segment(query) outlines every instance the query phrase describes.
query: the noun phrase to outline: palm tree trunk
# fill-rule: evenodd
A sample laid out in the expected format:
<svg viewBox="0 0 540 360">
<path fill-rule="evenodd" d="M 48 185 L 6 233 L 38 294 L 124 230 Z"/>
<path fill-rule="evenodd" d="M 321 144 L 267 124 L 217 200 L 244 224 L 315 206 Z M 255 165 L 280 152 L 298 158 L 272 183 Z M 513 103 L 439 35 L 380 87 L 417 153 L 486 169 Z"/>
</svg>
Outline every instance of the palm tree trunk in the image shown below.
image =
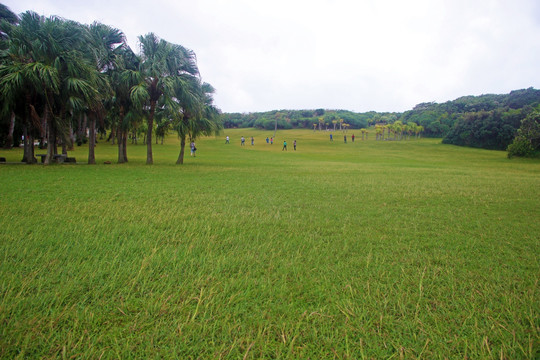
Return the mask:
<svg viewBox="0 0 540 360">
<path fill-rule="evenodd" d="M 146 164 L 153 164 L 152 143 L 151 139 L 152 141 L 153 120 L 155 111 L 156 101 L 151 101 L 150 106 L 150 110 L 148 118 L 148 122 L 147 137 L 146 141 L 147 143 L 147 159 Z"/>
<path fill-rule="evenodd" d="M 183 164 L 184 154 L 185 150 L 185 146 L 186 142 L 185 135 L 182 135 L 181 138 L 181 147 L 178 159 L 177 160 L 176 164 Z"/>
<path fill-rule="evenodd" d="M 73 129 L 73 125 L 71 121 L 70 120 L 69 131 L 69 135 L 70 143 L 68 149 L 70 151 L 72 151 L 74 149 L 75 137 Z"/>
<path fill-rule="evenodd" d="M 46 156 L 44 161 L 44 165 L 48 165 L 50 164 L 53 157 L 54 153 L 53 147 L 55 146 L 54 141 L 55 134 L 54 133 L 54 128 L 52 123 L 50 123 L 48 127 L 47 136 L 47 149 Z"/>
<path fill-rule="evenodd" d="M 123 145 L 124 147 L 123 138 L 123 133 L 119 126 L 116 130 L 117 143 L 118 149 L 118 163 L 124 163 L 124 156 Z"/>
<path fill-rule="evenodd" d="M 28 131 L 26 123 L 24 124 L 23 125 L 23 157 L 21 161 L 27 163 L 27 164 L 30 163 L 28 154 L 29 153 L 28 148 Z"/>
<path fill-rule="evenodd" d="M 125 162 L 124 155 L 124 148 L 123 150 L 124 144 L 123 139 L 125 131 L 122 128 L 122 126 L 124 118 L 124 110 L 121 106 L 119 115 L 118 124 L 116 128 L 116 135 L 118 147 L 118 163 L 123 163 Z M 114 145 L 114 141 L 113 139 L 113 143 Z"/>
<path fill-rule="evenodd" d="M 96 164 L 95 157 L 95 147 L 96 135 L 95 130 L 96 120 L 94 114 L 90 114 L 89 127 L 89 139 L 88 146 L 89 150 L 88 159 L 88 164 Z"/>
<path fill-rule="evenodd" d="M 49 114 L 48 107 L 45 107 L 44 112 L 44 114 L 41 120 L 40 139 L 40 149 L 46 149 L 46 145 L 48 129 L 48 118 Z"/>
<path fill-rule="evenodd" d="M 15 124 L 15 113 L 13 112 L 11 112 L 10 122 L 8 134 L 6 140 L 6 142 L 4 146 L 5 149 L 9 149 L 13 147 L 13 136 Z"/>
<path fill-rule="evenodd" d="M 111 146 L 112 145 L 114 146 L 117 139 L 118 131 L 117 133 L 117 128 L 116 126 L 112 126 L 111 129 L 111 133 L 109 139 L 112 140 Z"/>
<path fill-rule="evenodd" d="M 47 153 L 44 162 L 45 165 L 49 165 L 53 159 L 53 156 L 57 154 L 56 143 L 56 125 L 54 121 L 54 115 L 51 114 L 51 116 L 47 116 Z"/>
<path fill-rule="evenodd" d="M 123 145 L 123 157 L 125 162 L 128 162 L 127 151 L 127 138 L 128 132 L 126 129 L 124 132 L 123 130 L 123 135 L 122 139 Z"/>
</svg>

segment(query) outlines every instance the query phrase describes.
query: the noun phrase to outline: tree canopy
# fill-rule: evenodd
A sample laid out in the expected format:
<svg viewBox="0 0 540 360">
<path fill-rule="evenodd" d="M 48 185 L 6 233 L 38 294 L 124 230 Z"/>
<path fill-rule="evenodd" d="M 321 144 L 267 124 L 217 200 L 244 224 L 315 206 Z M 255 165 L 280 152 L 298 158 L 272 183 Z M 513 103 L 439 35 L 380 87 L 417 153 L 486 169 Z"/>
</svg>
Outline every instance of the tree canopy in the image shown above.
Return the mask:
<svg viewBox="0 0 540 360">
<path fill-rule="evenodd" d="M 118 141 L 119 163 L 128 161 L 126 152 L 128 133 L 135 141 L 145 123 L 147 151 L 147 164 L 152 164 L 152 135 L 155 130 L 163 137 L 169 127 L 179 129 L 174 125 L 189 117 L 190 131 L 189 136 L 193 138 L 221 128 L 218 108 L 213 105 L 212 86 L 201 81 L 194 51 L 180 45 L 171 43 L 152 33 L 138 37 L 142 52 L 136 55 L 129 47 L 121 30 L 97 22 L 87 25 L 55 16 L 43 17 L 29 10 L 18 17 L 2 4 L 0 8 L 1 29 L 0 46 L 0 95 L 2 102 L 0 113 L 0 144 L 6 148 L 19 145 L 19 138 L 24 140 L 24 162 L 33 163 L 37 161 L 34 154 L 34 141 L 47 150 L 44 163 L 49 164 L 58 154 L 57 146 L 62 146 L 62 153 L 67 159 L 67 153 L 74 143 L 89 142 L 89 163 L 95 163 L 94 150 L 96 132 L 111 131 L 111 138 Z M 190 107 L 186 105 L 189 97 Z"/>
</svg>

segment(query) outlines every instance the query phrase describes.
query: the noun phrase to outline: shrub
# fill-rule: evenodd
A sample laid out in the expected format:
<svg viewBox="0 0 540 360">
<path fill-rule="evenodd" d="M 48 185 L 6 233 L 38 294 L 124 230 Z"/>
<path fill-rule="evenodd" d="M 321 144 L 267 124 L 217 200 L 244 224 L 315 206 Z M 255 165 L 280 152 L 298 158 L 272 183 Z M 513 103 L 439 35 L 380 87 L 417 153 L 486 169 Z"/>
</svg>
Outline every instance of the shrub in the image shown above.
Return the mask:
<svg viewBox="0 0 540 360">
<path fill-rule="evenodd" d="M 521 125 L 517 132 L 517 135 L 511 144 L 507 147 L 508 154 L 508 158 L 511 158 L 515 156 L 522 157 L 535 157 L 540 155 L 540 112 L 533 112 L 524 119 L 522 120 Z"/>
</svg>

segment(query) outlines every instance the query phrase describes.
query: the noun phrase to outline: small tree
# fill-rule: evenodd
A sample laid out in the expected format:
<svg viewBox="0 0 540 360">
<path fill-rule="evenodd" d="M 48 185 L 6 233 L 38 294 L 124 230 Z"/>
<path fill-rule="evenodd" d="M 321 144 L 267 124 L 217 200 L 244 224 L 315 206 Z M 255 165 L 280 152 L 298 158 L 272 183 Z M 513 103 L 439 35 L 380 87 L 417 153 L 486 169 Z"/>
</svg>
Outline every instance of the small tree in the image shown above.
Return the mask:
<svg viewBox="0 0 540 360">
<path fill-rule="evenodd" d="M 533 112 L 524 119 L 522 120 L 520 128 L 518 130 L 517 135 L 507 149 L 508 153 L 508 158 L 511 158 L 515 156 L 522 157 L 537 157 L 540 153 L 540 112 Z"/>
</svg>

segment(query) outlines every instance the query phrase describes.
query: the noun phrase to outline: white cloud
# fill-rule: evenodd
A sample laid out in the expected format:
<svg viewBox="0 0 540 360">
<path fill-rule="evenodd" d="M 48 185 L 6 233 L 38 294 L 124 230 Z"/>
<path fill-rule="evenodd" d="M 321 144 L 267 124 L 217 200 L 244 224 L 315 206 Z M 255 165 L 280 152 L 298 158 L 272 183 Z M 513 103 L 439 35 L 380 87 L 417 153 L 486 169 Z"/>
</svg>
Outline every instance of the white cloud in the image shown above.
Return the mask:
<svg viewBox="0 0 540 360">
<path fill-rule="evenodd" d="M 130 45 L 136 49 L 136 36 L 152 32 L 169 41 L 181 44 L 196 51 L 202 77 L 217 89 L 216 104 L 225 111 L 258 111 L 288 108 L 340 108 L 361 111 L 404 111 L 423 101 L 447 101 L 463 95 L 489 93 L 502 93 L 531 86 L 539 88 L 540 76 L 537 65 L 540 61 L 540 7 L 535 0 L 413 0 L 409 1 L 395 0 L 361 1 L 355 0 L 219 0 L 179 1 L 157 0 L 151 3 L 136 1 L 128 3 L 116 0 L 87 2 L 62 0 L 56 1 L 9 0 L 4 3 L 17 13 L 31 8 L 41 14 L 53 14 L 87 23 L 96 20 L 119 28 L 127 34 Z"/>
</svg>

